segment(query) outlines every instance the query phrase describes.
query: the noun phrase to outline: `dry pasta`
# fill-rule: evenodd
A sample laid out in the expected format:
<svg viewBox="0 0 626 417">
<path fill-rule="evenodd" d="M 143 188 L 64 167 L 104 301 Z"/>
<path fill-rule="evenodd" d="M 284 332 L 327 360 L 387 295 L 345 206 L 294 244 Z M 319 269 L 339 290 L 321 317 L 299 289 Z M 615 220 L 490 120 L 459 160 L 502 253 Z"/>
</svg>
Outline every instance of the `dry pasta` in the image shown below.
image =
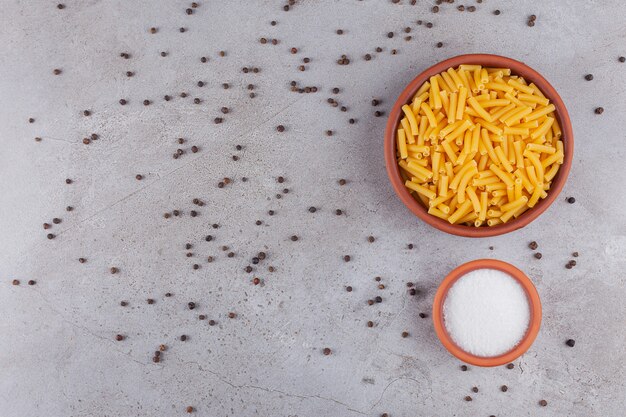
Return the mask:
<svg viewBox="0 0 626 417">
<path fill-rule="evenodd" d="M 397 128 L 396 138 L 398 163 L 407 188 L 418 200 L 428 207 L 428 213 L 452 223 L 476 227 L 492 226 L 505 223 L 520 216 L 546 196 L 564 158 L 562 134 L 555 112 L 556 108 L 536 85 L 514 75 L 506 68 L 486 68 L 479 65 L 464 64 L 433 76 L 419 88 L 412 101 L 402 107 L 403 117 Z"/>
</svg>

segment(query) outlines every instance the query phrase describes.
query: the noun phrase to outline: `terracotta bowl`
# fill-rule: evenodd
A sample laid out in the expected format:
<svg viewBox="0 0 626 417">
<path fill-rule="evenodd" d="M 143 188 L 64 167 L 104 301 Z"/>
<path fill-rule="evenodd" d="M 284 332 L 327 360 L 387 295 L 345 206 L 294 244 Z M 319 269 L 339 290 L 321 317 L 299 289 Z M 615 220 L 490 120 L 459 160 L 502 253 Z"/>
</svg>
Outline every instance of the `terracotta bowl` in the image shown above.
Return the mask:
<svg viewBox="0 0 626 417">
<path fill-rule="evenodd" d="M 442 344 L 453 355 L 462 361 L 472 365 L 485 367 L 500 366 L 511 362 L 526 352 L 537 337 L 541 325 L 542 311 L 540 299 L 537 290 L 531 281 L 523 272 L 512 265 L 502 261 L 489 259 L 480 259 L 463 264 L 452 271 L 441 283 L 434 298 L 432 315 L 435 331 Z M 492 357 L 482 357 L 473 355 L 465 351 L 456 345 L 448 333 L 444 323 L 443 310 L 444 302 L 449 290 L 456 281 L 466 274 L 474 270 L 485 269 L 495 269 L 505 272 L 517 281 L 525 291 L 528 300 L 530 311 L 530 317 L 529 326 L 524 336 L 518 344 L 510 351 L 501 355 Z"/>
<path fill-rule="evenodd" d="M 385 131 L 384 144 L 385 161 L 387 172 L 395 192 L 408 209 L 425 222 L 438 229 L 451 234 L 468 237 L 486 237 L 504 234 L 522 228 L 534 220 L 548 208 L 560 193 L 567 179 L 573 159 L 574 143 L 572 127 L 567 110 L 562 100 L 552 85 L 537 72 L 519 61 L 497 55 L 481 54 L 469 54 L 457 56 L 441 62 L 427 69 L 410 82 L 397 99 L 390 113 Z M 539 201 L 533 208 L 528 210 L 519 217 L 503 224 L 489 227 L 475 227 L 460 225 L 454 225 L 442 219 L 428 214 L 427 209 L 422 203 L 414 198 L 405 187 L 396 158 L 396 130 L 403 113 L 401 107 L 405 104 L 409 103 L 420 86 L 432 76 L 446 70 L 450 67 L 456 67 L 461 64 L 479 64 L 485 66 L 510 68 L 513 74 L 523 76 L 528 82 L 533 82 L 556 107 L 556 116 L 562 131 L 562 139 L 564 146 L 564 161 L 553 181 L 547 197 Z"/>
</svg>

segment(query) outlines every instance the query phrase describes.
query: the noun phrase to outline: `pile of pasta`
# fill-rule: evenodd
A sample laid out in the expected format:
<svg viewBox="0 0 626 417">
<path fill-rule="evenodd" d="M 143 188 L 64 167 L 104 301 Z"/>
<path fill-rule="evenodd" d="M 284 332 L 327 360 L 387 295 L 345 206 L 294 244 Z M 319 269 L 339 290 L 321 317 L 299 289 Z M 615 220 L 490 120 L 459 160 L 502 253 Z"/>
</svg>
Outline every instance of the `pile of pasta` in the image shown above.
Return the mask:
<svg viewBox="0 0 626 417">
<path fill-rule="evenodd" d="M 479 65 L 461 65 L 433 76 L 419 88 L 411 103 L 402 106 L 403 116 L 397 130 L 397 155 L 401 174 L 409 191 L 426 205 L 429 213 L 451 223 L 477 227 L 497 225 L 518 217 L 546 197 L 552 181 L 563 162 L 564 154 L 560 127 L 555 115 L 555 107 L 534 84 L 514 75 L 506 68 L 485 68 Z"/>
</svg>

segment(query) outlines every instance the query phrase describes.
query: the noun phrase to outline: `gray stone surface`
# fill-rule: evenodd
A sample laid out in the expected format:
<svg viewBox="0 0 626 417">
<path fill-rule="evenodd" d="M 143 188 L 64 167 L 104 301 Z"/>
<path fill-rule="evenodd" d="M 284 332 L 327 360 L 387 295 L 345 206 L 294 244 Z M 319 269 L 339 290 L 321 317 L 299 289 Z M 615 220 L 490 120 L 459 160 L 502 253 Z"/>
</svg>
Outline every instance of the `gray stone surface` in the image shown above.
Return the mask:
<svg viewBox="0 0 626 417">
<path fill-rule="evenodd" d="M 616 0 L 580 2 L 484 1 L 474 13 L 456 11 L 457 2 L 433 15 L 430 2 L 393 4 L 388 0 L 300 1 L 287 13 L 281 1 L 202 1 L 191 17 L 184 13 L 189 2 L 68 0 L 60 11 L 53 2 L 8 0 L 2 3 L 0 15 L 0 284 L 0 415 L 5 416 L 179 416 L 191 405 L 202 416 L 410 416 L 624 416 L 626 292 L 624 279 L 626 240 L 625 100 L 626 65 L 616 59 L 626 54 L 625 3 Z M 375 118 L 371 98 L 379 98 L 387 111 L 405 84 L 423 69 L 444 58 L 468 52 L 496 53 L 519 59 L 536 68 L 557 88 L 569 109 L 577 139 L 574 166 L 562 196 L 533 225 L 505 236 L 474 241 L 446 235 L 420 222 L 395 197 L 386 176 L 381 148 L 385 117 Z M 544 307 L 543 326 L 536 342 L 511 370 L 474 368 L 461 373 L 460 364 L 438 343 L 430 319 L 419 319 L 419 312 L 429 312 L 436 287 L 446 273 L 462 262 L 488 256 L 511 262 L 527 272 L 538 288 Z M 320 88 L 317 94 L 290 93 L 289 80 Z M 252 274 L 243 270 L 261 249 L 269 254 Z M 335 85 L 346 113 L 325 103 Z M 414 281 L 423 292 L 418 298 L 407 295 L 406 281 Z M 544 259 L 536 261 L 526 244 L 537 240 Z M 185 138 L 185 155 L 173 160 L 177 137 Z M 212 124 L 222 105 L 232 109 L 221 125 Z M 162 343 L 168 346 L 159 364 L 151 362 L 153 352 Z M 61 218 L 50 230 L 57 238 L 48 241 L 42 223 Z M 563 268 L 573 251 L 581 252 L 574 270 Z M 366 63 L 362 57 L 379 46 L 385 50 Z M 181 218 L 163 219 L 163 212 L 182 209 Z M 280 39 L 278 46 L 259 44 L 259 37 Z M 97 132 L 99 140 L 84 146 L 81 138 Z M 261 68 L 260 74 L 242 74 L 243 65 Z M 431 30 L 415 25 L 417 18 L 435 23 Z M 335 64 L 344 52 L 352 60 L 349 66 Z M 378 294 L 385 300 L 371 307 L 365 301 Z M 303 57 L 312 58 L 304 73 L 297 70 Z M 216 185 L 226 175 L 234 181 L 221 190 Z M 538 15 L 535 28 L 525 26 L 529 14 Z M 200 313 L 218 322 L 212 327 L 197 318 Z M 410 26 L 413 39 L 405 42 L 402 28 Z M 246 84 L 254 84 L 257 97 L 249 99 Z M 227 244 L 236 255 L 231 259 L 219 248 Z M 386 289 L 377 290 L 374 276 L 381 276 Z M 191 199 L 200 197 L 207 205 L 195 208 Z M 574 349 L 563 345 L 568 337 L 577 340 Z M 185 257 L 187 243 L 193 243 L 192 258 Z M 591 83 L 582 79 L 589 71 L 596 77 Z M 604 106 L 604 115 L 594 115 L 595 106 Z M 576 204 L 566 204 L 565 196 L 576 196 Z M 254 275 L 262 279 L 262 285 L 251 285 Z M 276 199 L 284 186 L 290 193 Z"/>
</svg>

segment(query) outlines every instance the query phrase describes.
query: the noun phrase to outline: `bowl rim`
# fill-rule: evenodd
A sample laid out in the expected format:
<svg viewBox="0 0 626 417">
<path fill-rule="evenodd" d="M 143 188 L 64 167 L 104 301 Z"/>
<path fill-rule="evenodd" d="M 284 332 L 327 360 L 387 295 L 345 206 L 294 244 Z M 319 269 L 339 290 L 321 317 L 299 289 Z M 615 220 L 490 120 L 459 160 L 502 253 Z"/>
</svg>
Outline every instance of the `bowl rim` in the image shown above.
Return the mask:
<svg viewBox="0 0 626 417">
<path fill-rule="evenodd" d="M 553 86 L 539 73 L 523 63 L 507 57 L 490 54 L 466 54 L 456 56 L 442 61 L 428 68 L 422 72 L 409 83 L 398 97 L 389 115 L 384 136 L 384 154 L 387 173 L 396 194 L 407 208 L 414 214 L 429 225 L 447 233 L 465 237 L 491 237 L 511 232 L 526 226 L 538 217 L 551 205 L 561 192 L 566 182 L 572 163 L 574 151 L 574 141 L 572 125 L 565 104 Z M 561 127 L 564 150 L 564 161 L 553 181 L 547 197 L 539 201 L 536 206 L 524 213 L 519 217 L 503 224 L 487 227 L 474 227 L 452 224 L 428 213 L 426 208 L 411 195 L 404 185 L 396 159 L 396 130 L 402 114 L 402 106 L 410 101 L 419 87 L 432 75 L 442 72 L 448 68 L 471 63 L 494 67 L 510 68 L 512 72 L 522 76 L 530 82 L 534 83 L 555 106 L 555 113 Z"/>
<path fill-rule="evenodd" d="M 511 362 L 519 357 L 527 351 L 536 339 L 541 325 L 542 315 L 542 308 L 540 298 L 535 286 L 525 273 L 516 267 L 504 261 L 493 259 L 479 259 L 462 264 L 450 272 L 441 283 L 434 298 L 432 312 L 434 328 L 438 338 L 446 349 L 453 355 L 462 361 L 475 366 L 487 367 L 500 366 Z M 444 323 L 443 306 L 445 299 L 449 290 L 456 281 L 466 274 L 477 269 L 496 269 L 506 273 L 516 280 L 524 289 L 529 303 L 530 313 L 529 326 L 524 336 L 514 348 L 503 354 L 491 357 L 482 357 L 471 354 L 460 348 L 452 339 L 448 333 Z"/>
</svg>

